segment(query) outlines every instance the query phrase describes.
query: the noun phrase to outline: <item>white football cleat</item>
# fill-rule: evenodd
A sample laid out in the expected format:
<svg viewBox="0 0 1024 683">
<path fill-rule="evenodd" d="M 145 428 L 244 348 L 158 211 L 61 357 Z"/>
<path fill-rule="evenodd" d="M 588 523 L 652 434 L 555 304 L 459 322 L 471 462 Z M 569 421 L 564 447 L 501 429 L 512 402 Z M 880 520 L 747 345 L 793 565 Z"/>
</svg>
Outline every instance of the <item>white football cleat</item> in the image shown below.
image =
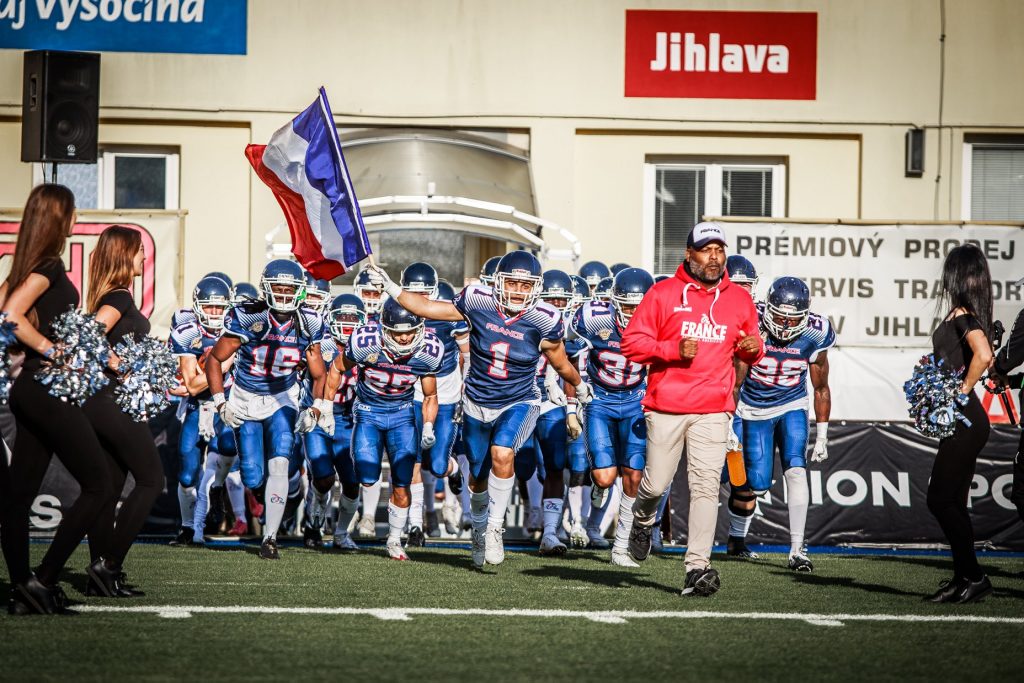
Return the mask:
<svg viewBox="0 0 1024 683">
<path fill-rule="evenodd" d="M 360 549 L 348 532 L 341 534 L 335 534 L 332 543 L 332 549 L 346 551 L 356 551 Z"/>
<path fill-rule="evenodd" d="M 622 551 L 614 550 L 611 554 L 611 564 L 615 566 L 634 568 L 638 568 L 640 565 L 629 557 L 628 551 L 622 550 Z"/>
<path fill-rule="evenodd" d="M 392 560 L 405 561 L 409 560 L 409 557 L 406 553 L 401 543 L 401 539 L 388 539 L 386 546 L 386 548 L 388 555 Z"/>
<path fill-rule="evenodd" d="M 472 560 L 475 568 L 482 569 L 485 563 L 486 555 L 485 531 L 472 528 L 471 533 L 472 555 Z"/>
<path fill-rule="evenodd" d="M 362 538 L 372 538 L 376 537 L 376 526 L 374 517 L 370 515 L 365 515 L 361 517 L 357 526 L 357 535 Z"/>
<path fill-rule="evenodd" d="M 587 528 L 587 532 L 589 543 L 588 547 L 592 549 L 598 549 L 603 550 L 611 548 L 611 543 L 602 536 L 599 529 L 593 529 Z"/>
<path fill-rule="evenodd" d="M 576 548 L 586 548 L 590 540 L 586 530 L 579 523 L 575 523 L 570 532 L 570 537 L 571 545 Z"/>
<path fill-rule="evenodd" d="M 446 532 L 450 535 L 457 535 L 460 530 L 461 513 L 457 505 L 451 505 L 445 504 L 442 508 L 442 517 Z"/>
<path fill-rule="evenodd" d="M 553 557 L 564 556 L 567 551 L 567 546 L 563 543 L 554 534 L 545 534 L 540 541 L 539 552 L 540 556 Z"/>
<path fill-rule="evenodd" d="M 504 558 L 503 535 L 504 529 L 500 528 L 489 528 L 484 532 L 485 542 L 485 560 L 488 564 L 499 565 L 503 562 Z"/>
</svg>

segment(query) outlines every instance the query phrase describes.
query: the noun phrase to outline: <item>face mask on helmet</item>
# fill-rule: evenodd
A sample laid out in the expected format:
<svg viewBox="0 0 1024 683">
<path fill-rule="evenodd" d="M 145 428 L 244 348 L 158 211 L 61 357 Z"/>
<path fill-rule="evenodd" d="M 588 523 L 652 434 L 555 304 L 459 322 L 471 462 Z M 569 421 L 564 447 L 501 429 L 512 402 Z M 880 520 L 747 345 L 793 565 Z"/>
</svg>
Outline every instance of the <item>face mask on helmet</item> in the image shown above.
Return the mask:
<svg viewBox="0 0 1024 683">
<path fill-rule="evenodd" d="M 636 307 L 640 304 L 645 294 L 632 292 L 624 293 L 617 293 L 613 291 L 611 297 L 612 304 L 616 311 L 616 319 L 620 327 L 625 329 L 635 312 Z"/>
<path fill-rule="evenodd" d="M 330 316 L 330 331 L 335 340 L 343 344 L 347 344 L 352 333 L 358 327 L 366 323 L 366 317 L 365 313 L 354 306 L 348 306 L 346 305 L 332 310 Z"/>
<path fill-rule="evenodd" d="M 524 270 L 514 270 L 510 272 L 498 272 L 495 276 L 494 292 L 498 302 L 506 311 L 516 313 L 524 311 L 532 307 L 539 297 L 541 285 L 541 277 Z"/>
<path fill-rule="evenodd" d="M 425 326 L 422 320 L 417 324 L 401 323 L 392 326 L 382 323 L 383 332 L 382 337 L 385 348 L 393 357 L 404 357 L 410 355 L 416 351 L 422 343 L 425 333 Z"/>
<path fill-rule="evenodd" d="M 775 339 L 784 342 L 790 341 L 800 336 L 806 328 L 809 314 L 808 310 L 798 310 L 794 307 L 786 305 L 776 306 L 767 302 L 763 322 L 766 331 Z"/>
<path fill-rule="evenodd" d="M 329 287 L 325 290 L 322 285 L 314 280 L 312 283 L 308 282 L 305 287 L 305 296 L 302 302 L 305 306 L 311 308 L 318 313 L 323 313 L 326 309 L 330 302 L 330 292 Z"/>
<path fill-rule="evenodd" d="M 193 293 L 193 302 L 192 307 L 201 325 L 210 331 L 219 331 L 223 329 L 225 315 L 231 304 L 230 295 L 230 290 L 227 285 L 218 279 L 207 276 L 198 283 Z"/>
<path fill-rule="evenodd" d="M 360 273 L 353 285 L 353 292 L 362 302 L 365 309 L 366 315 L 374 315 L 379 313 L 384 302 L 384 297 L 378 290 L 369 283 L 368 275 L 364 273 Z"/>
</svg>

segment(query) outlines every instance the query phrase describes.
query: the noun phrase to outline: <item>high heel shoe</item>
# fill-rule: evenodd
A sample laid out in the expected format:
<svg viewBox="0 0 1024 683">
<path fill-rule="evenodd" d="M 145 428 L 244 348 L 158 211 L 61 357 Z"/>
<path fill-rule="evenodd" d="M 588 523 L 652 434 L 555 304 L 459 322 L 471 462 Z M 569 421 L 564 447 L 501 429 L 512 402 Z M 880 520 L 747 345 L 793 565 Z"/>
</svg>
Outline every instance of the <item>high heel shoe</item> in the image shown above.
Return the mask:
<svg viewBox="0 0 1024 683">
<path fill-rule="evenodd" d="M 981 601 L 993 592 L 993 587 L 987 575 L 983 575 L 978 581 L 968 581 L 957 594 L 955 602 L 961 604 Z"/>
<path fill-rule="evenodd" d="M 926 596 L 925 600 L 935 603 L 946 603 L 956 601 L 958 596 L 967 584 L 967 580 L 962 578 L 956 577 L 943 581 L 939 585 L 939 589 L 930 596 Z"/>
</svg>

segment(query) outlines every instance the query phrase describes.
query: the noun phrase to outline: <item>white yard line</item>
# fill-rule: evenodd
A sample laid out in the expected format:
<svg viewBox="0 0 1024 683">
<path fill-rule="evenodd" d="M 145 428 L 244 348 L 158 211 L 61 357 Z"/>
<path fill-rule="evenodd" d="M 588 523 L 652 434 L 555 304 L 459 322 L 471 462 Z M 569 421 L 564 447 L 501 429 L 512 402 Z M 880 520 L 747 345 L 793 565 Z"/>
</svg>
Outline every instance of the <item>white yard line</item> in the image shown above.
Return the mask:
<svg viewBox="0 0 1024 683">
<path fill-rule="evenodd" d="M 187 618 L 195 614 L 280 614 L 313 615 L 367 616 L 390 621 L 409 621 L 415 616 L 457 617 L 462 616 L 478 616 L 496 618 L 548 618 L 579 619 L 608 624 L 624 624 L 636 619 L 726 619 L 780 621 L 799 621 L 818 626 L 841 626 L 848 622 L 969 623 L 1024 625 L 1024 617 L 997 617 L 968 615 L 828 614 L 765 612 L 655 611 L 589 611 L 525 609 L 459 609 L 399 607 L 387 608 L 228 606 L 181 606 L 175 605 L 153 606 L 86 605 L 75 608 L 85 613 L 125 613 L 154 614 L 163 618 Z"/>
</svg>

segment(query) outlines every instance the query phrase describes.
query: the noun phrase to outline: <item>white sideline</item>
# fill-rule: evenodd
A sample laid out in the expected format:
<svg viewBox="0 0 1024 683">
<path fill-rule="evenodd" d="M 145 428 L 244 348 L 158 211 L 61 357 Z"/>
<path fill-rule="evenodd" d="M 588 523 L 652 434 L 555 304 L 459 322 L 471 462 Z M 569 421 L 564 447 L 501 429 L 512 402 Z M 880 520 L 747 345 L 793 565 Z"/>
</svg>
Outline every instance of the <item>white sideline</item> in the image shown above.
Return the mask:
<svg viewBox="0 0 1024 683">
<path fill-rule="evenodd" d="M 777 612 L 746 612 L 742 613 L 699 611 L 593 611 L 510 609 L 460 609 L 426 608 L 276 607 L 258 606 L 181 606 L 177 605 L 147 606 L 84 605 L 74 608 L 86 613 L 149 613 L 164 618 L 187 618 L 195 614 L 278 614 L 367 616 L 390 621 L 408 621 L 414 616 L 432 616 L 449 617 L 466 616 L 554 618 L 583 619 L 597 623 L 624 624 L 633 619 L 726 619 L 800 621 L 819 626 L 842 626 L 846 622 L 970 623 L 1024 625 L 1024 617 L 1001 617 L 966 615 L 935 615 L 783 613 Z"/>
</svg>

